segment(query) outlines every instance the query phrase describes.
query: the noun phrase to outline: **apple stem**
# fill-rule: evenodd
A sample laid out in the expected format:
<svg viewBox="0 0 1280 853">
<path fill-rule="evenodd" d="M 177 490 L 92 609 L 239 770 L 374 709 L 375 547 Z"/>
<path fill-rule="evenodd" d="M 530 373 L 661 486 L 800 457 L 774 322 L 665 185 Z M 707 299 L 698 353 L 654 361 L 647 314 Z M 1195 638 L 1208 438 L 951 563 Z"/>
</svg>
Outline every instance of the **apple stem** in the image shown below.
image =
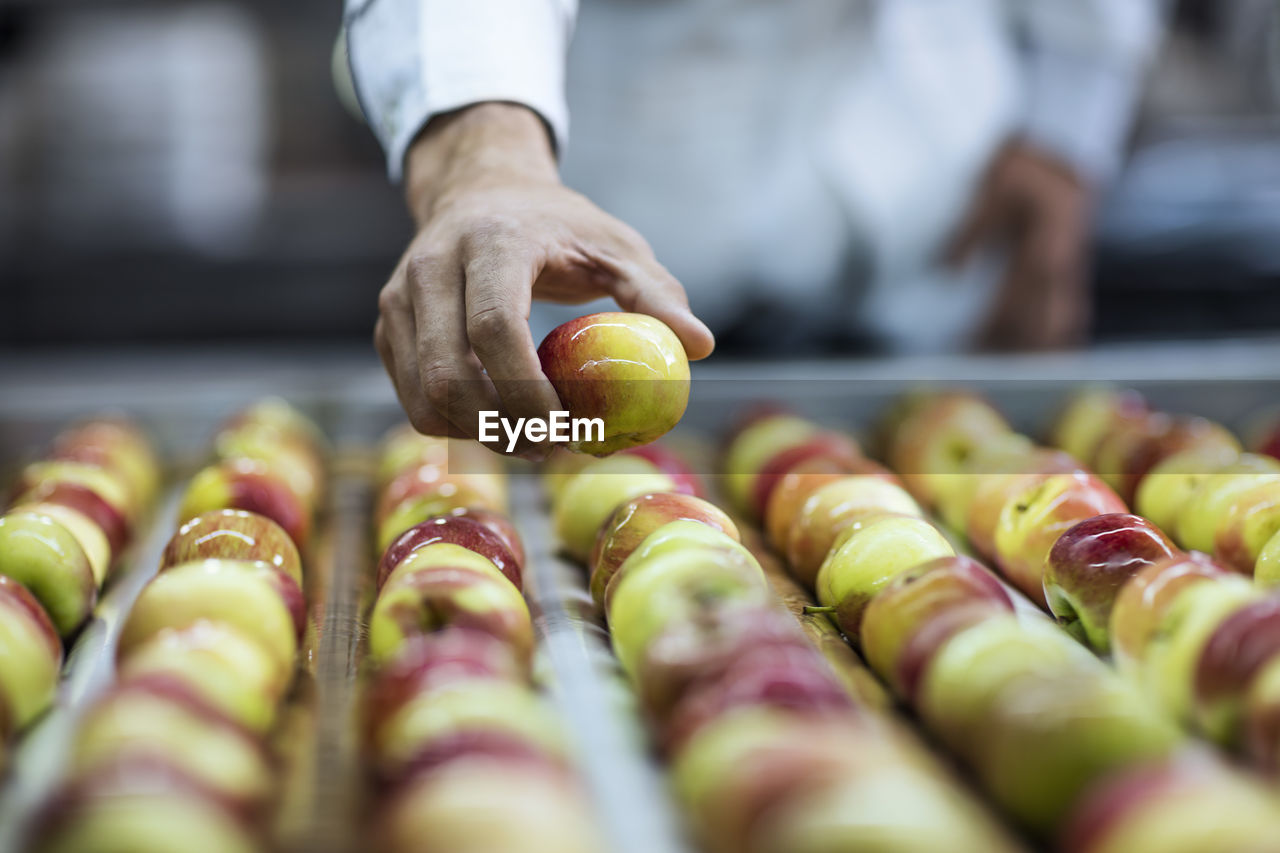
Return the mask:
<svg viewBox="0 0 1280 853">
<path fill-rule="evenodd" d="M 822 606 L 808 605 L 803 608 L 803 613 L 807 615 L 830 614 L 835 612 L 835 607 L 831 606 Z"/>
</svg>

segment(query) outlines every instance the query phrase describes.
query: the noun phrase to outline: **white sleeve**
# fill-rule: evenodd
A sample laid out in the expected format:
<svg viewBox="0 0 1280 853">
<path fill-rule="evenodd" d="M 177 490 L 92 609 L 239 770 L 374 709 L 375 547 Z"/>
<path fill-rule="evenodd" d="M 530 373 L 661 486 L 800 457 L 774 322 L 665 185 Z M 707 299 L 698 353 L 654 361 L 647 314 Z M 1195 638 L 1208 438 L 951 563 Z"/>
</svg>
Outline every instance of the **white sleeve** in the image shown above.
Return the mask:
<svg viewBox="0 0 1280 853">
<path fill-rule="evenodd" d="M 426 122 L 435 115 L 482 101 L 506 101 L 525 105 L 537 112 L 550 128 L 558 148 L 564 147 L 568 130 L 568 112 L 564 91 L 564 63 L 576 16 L 577 0 L 347 0 L 344 21 L 351 70 L 362 111 L 386 151 L 390 177 L 400 179 L 407 149 Z"/>
<path fill-rule="evenodd" d="M 1108 178 L 1117 166 L 1147 67 L 1162 31 L 1164 0 L 1006 0 L 1026 43 L 1027 80 L 1022 130 L 1025 137 L 1061 155 L 1085 176 L 1098 180 Z"/>
</svg>

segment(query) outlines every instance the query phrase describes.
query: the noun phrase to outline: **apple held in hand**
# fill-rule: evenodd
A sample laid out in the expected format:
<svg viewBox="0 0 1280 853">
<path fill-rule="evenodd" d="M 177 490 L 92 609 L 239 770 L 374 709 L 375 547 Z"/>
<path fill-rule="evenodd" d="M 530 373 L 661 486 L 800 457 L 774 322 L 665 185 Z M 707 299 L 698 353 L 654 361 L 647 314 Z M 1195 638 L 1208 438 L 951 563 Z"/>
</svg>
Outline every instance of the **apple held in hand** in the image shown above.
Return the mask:
<svg viewBox="0 0 1280 853">
<path fill-rule="evenodd" d="M 138 647 L 167 629 L 185 629 L 203 621 L 226 624 L 254 640 L 272 666 L 276 681 L 286 681 L 293 671 L 298 641 L 305 623 L 305 603 L 295 582 L 285 573 L 265 563 L 211 559 L 171 567 L 152 580 L 141 592 L 123 627 L 118 647 L 118 660 L 125 662 Z"/>
<path fill-rule="evenodd" d="M 1093 476 L 1076 473 L 1054 475 L 1017 494 L 1004 504 L 996 534 L 996 558 L 1001 571 L 1012 583 L 1043 607 L 1047 606 L 1043 582 L 1044 567 L 1053 545 L 1065 531 L 1080 521 L 1101 514 L 1127 512 L 1125 505 L 1109 487 Z"/>
<path fill-rule="evenodd" d="M 48 516 L 22 509 L 16 509 L 0 517 L 0 575 L 10 578 L 27 588 L 38 601 L 62 636 L 67 636 L 80 626 L 89 615 L 96 601 L 97 586 L 93 568 L 79 543 L 69 530 Z"/>
<path fill-rule="evenodd" d="M 902 515 L 883 515 L 870 520 L 860 529 L 850 529 L 838 540 L 819 570 L 815 586 L 817 597 L 822 605 L 834 608 L 834 616 L 842 631 L 850 638 L 857 638 L 865 609 L 875 596 L 896 577 L 927 561 L 954 555 L 954 549 L 935 527 L 921 518 Z"/>
<path fill-rule="evenodd" d="M 687 520 L 705 524 L 727 535 L 735 540 L 739 540 L 739 533 L 733 521 L 718 508 L 706 501 L 686 494 L 667 492 L 657 492 L 636 497 L 619 506 L 601 528 L 590 561 L 590 591 L 598 607 L 604 608 L 606 589 L 621 565 L 651 533 L 672 521 Z"/>
<path fill-rule="evenodd" d="M 414 551 L 391 572 L 379 592 L 369 619 L 369 656 L 375 663 L 384 664 L 398 655 L 410 639 L 450 626 L 472 629 L 488 633 L 508 643 L 522 660 L 528 661 L 532 651 L 533 631 L 528 607 L 519 591 L 488 558 L 455 544 L 438 542 Z"/>
<path fill-rule="evenodd" d="M 381 588 L 396 567 L 415 552 L 437 543 L 450 543 L 476 553 L 488 559 L 518 590 L 522 588 L 522 563 L 510 549 L 507 541 L 490 527 L 471 517 L 450 514 L 433 517 L 407 530 L 388 547 L 379 564 L 376 577 L 377 588 Z"/>
<path fill-rule="evenodd" d="M 267 517 L 283 528 L 298 548 L 305 548 L 310 535 L 312 508 L 293 492 L 286 480 L 268 465 L 256 460 L 229 460 L 204 468 L 193 478 L 184 495 L 179 511 L 179 518 L 184 522 L 206 513 L 221 509 L 239 509 Z"/>
<path fill-rule="evenodd" d="M 57 631 L 39 602 L 19 582 L 0 574 L 0 743 L 13 730 L 22 730 L 53 701 L 63 658 L 63 647 Z"/>
<path fill-rule="evenodd" d="M 282 670 L 264 650 L 257 638 L 238 628 L 222 622 L 199 620 L 186 627 L 165 629 L 130 649 L 118 662 L 117 670 L 119 683 L 160 678 L 180 682 L 210 705 L 248 730 L 264 734 L 275 721 L 279 703 L 288 688 L 290 673 Z"/>
<path fill-rule="evenodd" d="M 1066 530 L 1053 545 L 1044 569 L 1043 588 L 1050 611 L 1069 633 L 1104 654 L 1110 651 L 1110 617 L 1113 604 L 1122 586 L 1144 568 L 1176 556 L 1179 552 L 1163 533 L 1146 519 L 1126 513 L 1108 513 L 1086 519 Z"/>
<path fill-rule="evenodd" d="M 748 515 L 754 511 L 753 495 L 755 479 L 768 461 L 782 451 L 804 444 L 820 432 L 819 426 L 807 420 L 784 412 L 775 412 L 756 418 L 740 429 L 731 439 L 726 446 L 723 464 L 725 492 L 731 507 L 737 511 Z"/>
<path fill-rule="evenodd" d="M 542 368 L 571 417 L 603 420 L 603 440 L 583 440 L 568 445 L 575 452 L 605 455 L 627 447 L 648 444 L 674 428 L 684 413 L 689 397 L 690 373 L 687 358 L 679 339 L 664 323 L 646 314 L 607 312 L 584 316 L 558 326 L 540 344 L 538 353 Z"/>
<path fill-rule="evenodd" d="M 563 488 L 552 505 L 553 522 L 558 539 L 566 551 L 579 562 L 587 560 L 601 528 L 617 508 L 625 502 L 642 494 L 675 491 L 675 483 L 670 476 L 661 472 L 649 461 L 629 454 L 593 461 L 576 474 Z"/>
<path fill-rule="evenodd" d="M 275 522 L 263 515 L 239 509 L 220 509 L 201 514 L 184 522 L 165 547 L 161 562 L 161 570 L 184 563 L 213 558 L 267 563 L 287 574 L 301 587 L 304 581 L 301 558 L 292 538 Z"/>
<path fill-rule="evenodd" d="M 464 746 L 477 741 L 476 734 L 491 735 L 522 744 L 554 761 L 564 761 L 565 748 L 558 720 L 536 692 L 524 684 L 494 679 L 456 680 L 431 691 L 416 693 L 369 730 L 370 755 L 376 773 L 387 782 L 402 779 L 412 771 L 426 769 L 420 763 L 447 744 Z M 464 751 L 449 750 L 455 758 L 465 755 Z"/>
<path fill-rule="evenodd" d="M 72 751 L 72 772 L 76 775 L 88 774 L 123 758 L 151 759 L 168 762 L 221 796 L 250 808 L 265 804 L 275 791 L 275 777 L 261 742 L 179 680 L 153 676 L 127 682 L 112 689 L 87 712 L 76 735 Z"/>
<path fill-rule="evenodd" d="M 888 584 L 866 607 L 860 627 L 860 644 L 866 660 L 900 697 L 913 704 L 920 678 L 939 647 L 951 636 L 980 621 L 1013 611 L 1013 605 L 1008 593 L 992 573 L 972 559 L 960 556 L 949 556 L 925 562 L 908 569 Z"/>
<path fill-rule="evenodd" d="M 819 570 L 840 535 L 873 513 L 893 513 L 918 516 L 923 514 L 915 500 L 901 487 L 874 475 L 852 475 L 819 487 L 810 494 L 801 507 L 788 536 L 787 549 L 788 566 L 793 576 L 805 587 L 812 588 L 816 582 Z"/>
</svg>

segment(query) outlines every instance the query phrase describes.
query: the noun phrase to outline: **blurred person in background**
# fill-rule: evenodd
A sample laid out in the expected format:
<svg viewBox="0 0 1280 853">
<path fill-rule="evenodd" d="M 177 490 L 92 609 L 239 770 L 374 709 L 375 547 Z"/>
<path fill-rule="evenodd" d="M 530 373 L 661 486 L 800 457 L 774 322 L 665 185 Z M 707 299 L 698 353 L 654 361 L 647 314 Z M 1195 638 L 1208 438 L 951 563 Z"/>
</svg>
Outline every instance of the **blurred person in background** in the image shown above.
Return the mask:
<svg viewBox="0 0 1280 853">
<path fill-rule="evenodd" d="M 359 103 L 386 151 L 390 176 L 403 182 L 417 232 L 380 296 L 376 344 L 411 420 L 424 432 L 474 433 L 478 410 L 500 404 L 512 416 L 544 416 L 558 401 L 539 369 L 534 337 L 570 315 L 542 303 L 579 304 L 609 296 L 624 309 L 651 313 L 675 329 L 693 359 L 710 354 L 713 334 L 736 351 L 765 355 L 856 349 L 1056 348 L 1079 341 L 1089 316 L 1087 241 L 1094 198 L 1116 168 L 1140 84 L 1160 29 L 1160 0 L 596 0 L 579 5 L 570 0 L 347 0 L 346 45 Z"/>
</svg>

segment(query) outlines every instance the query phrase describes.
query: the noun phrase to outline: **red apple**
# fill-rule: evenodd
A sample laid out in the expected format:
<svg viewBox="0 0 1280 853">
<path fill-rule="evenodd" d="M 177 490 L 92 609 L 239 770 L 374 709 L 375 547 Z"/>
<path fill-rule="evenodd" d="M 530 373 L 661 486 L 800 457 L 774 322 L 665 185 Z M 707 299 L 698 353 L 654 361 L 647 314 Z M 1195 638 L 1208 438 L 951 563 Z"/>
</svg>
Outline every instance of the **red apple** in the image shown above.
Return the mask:
<svg viewBox="0 0 1280 853">
<path fill-rule="evenodd" d="M 725 473 L 723 484 L 726 498 L 733 509 L 750 517 L 755 508 L 754 495 L 754 483 L 757 476 L 767 462 L 781 451 L 803 444 L 819 432 L 819 427 L 806 419 L 783 412 L 760 416 L 738 431 L 726 444 L 721 470 Z"/>
<path fill-rule="evenodd" d="M 283 528 L 298 547 L 304 550 L 310 536 L 312 508 L 293 492 L 286 481 L 269 466 L 257 460 L 238 459 L 224 461 L 203 469 L 191 480 L 178 513 L 183 523 L 207 512 L 222 509 L 240 509 L 267 517 Z"/>
<path fill-rule="evenodd" d="M 920 678 L 938 648 L 952 635 L 993 615 L 1012 612 L 1013 604 L 1004 588 L 991 572 L 969 557 L 952 556 L 921 563 L 898 576 L 867 605 L 860 628 L 861 647 L 866 660 L 900 697 L 913 703 Z"/>
<path fill-rule="evenodd" d="M 1117 483 L 1118 491 L 1127 503 L 1133 502 L 1141 482 L 1153 468 L 1165 460 L 1183 452 L 1194 452 L 1201 455 L 1236 452 L 1241 449 L 1238 440 L 1221 425 L 1203 418 L 1182 416 L 1171 418 L 1152 436 L 1141 444 L 1123 460 L 1121 474 Z"/>
<path fill-rule="evenodd" d="M 452 543 L 488 558 L 518 589 L 522 589 L 522 565 L 511 551 L 503 537 L 478 520 L 461 515 L 436 516 L 410 528 L 394 541 L 384 554 L 379 564 L 376 577 L 376 586 L 380 590 L 393 570 L 411 554 L 434 543 Z"/>
<path fill-rule="evenodd" d="M 63 647 L 57 631 L 44 610 L 37 601 L 19 582 L 0 574 L 0 743 L 12 731 L 24 728 L 53 701 L 63 658 Z"/>
<path fill-rule="evenodd" d="M 569 450 L 602 456 L 632 446 L 649 444 L 669 431 L 681 419 L 688 402 L 690 375 L 687 358 L 679 339 L 664 323 L 646 314 L 607 312 L 584 316 L 560 325 L 549 333 L 537 349 L 541 366 L 571 417 L 603 420 L 603 439 L 570 441 Z"/>
<path fill-rule="evenodd" d="M 1002 574 L 1042 607 L 1047 607 L 1044 590 L 1043 573 L 1050 551 L 1057 540 L 1066 530 L 1082 520 L 1101 514 L 1127 512 L 1127 507 L 1108 486 L 1093 476 L 1076 473 L 1054 475 L 1014 495 L 1004 506 L 996 533 L 996 559 Z"/>
<path fill-rule="evenodd" d="M 682 519 L 703 523 L 726 534 L 735 540 L 740 539 L 737 527 L 729 517 L 711 503 L 689 495 L 672 492 L 656 492 L 638 496 L 619 506 L 600 529 L 590 561 L 590 591 L 598 606 L 603 610 L 606 589 L 621 565 L 648 536 L 667 523 Z"/>
<path fill-rule="evenodd" d="M 143 507 L 150 505 L 157 492 L 160 478 L 160 466 L 148 437 L 136 424 L 121 418 L 98 418 L 74 426 L 58 434 L 50 454 L 49 459 L 86 462 L 109 469 L 127 483 L 137 505 Z"/>
<path fill-rule="evenodd" d="M 67 636 L 80 626 L 89 615 L 96 601 L 97 587 L 93 569 L 85 553 L 72 533 L 50 517 L 18 508 L 0 517 L 0 575 L 10 578 L 22 585 L 38 600 L 62 636 Z"/>
<path fill-rule="evenodd" d="M 652 463 L 661 471 L 669 475 L 676 484 L 676 491 L 702 498 L 706 498 L 706 491 L 701 478 L 689 465 L 684 457 L 657 442 L 639 446 L 627 448 L 622 451 L 646 459 Z"/>
<path fill-rule="evenodd" d="M 1092 517 L 1078 523 L 1064 532 L 1053 545 L 1044 569 L 1043 586 L 1049 609 L 1069 633 L 1105 655 L 1110 649 L 1110 615 L 1116 596 L 1127 581 L 1146 567 L 1173 557 L 1179 552 L 1164 534 L 1147 520 L 1127 513 L 1111 513 Z"/>
<path fill-rule="evenodd" d="M 1280 662 L 1274 659 L 1255 677 L 1246 697 L 1242 729 L 1244 753 L 1252 764 L 1273 777 L 1280 772 Z"/>
<path fill-rule="evenodd" d="M 161 570 L 178 564 L 213 558 L 264 562 L 275 567 L 291 577 L 300 586 L 304 583 L 301 559 L 296 545 L 283 528 L 266 516 L 240 509 L 220 509 L 201 514 L 184 522 L 166 546 L 161 561 Z"/>
</svg>

